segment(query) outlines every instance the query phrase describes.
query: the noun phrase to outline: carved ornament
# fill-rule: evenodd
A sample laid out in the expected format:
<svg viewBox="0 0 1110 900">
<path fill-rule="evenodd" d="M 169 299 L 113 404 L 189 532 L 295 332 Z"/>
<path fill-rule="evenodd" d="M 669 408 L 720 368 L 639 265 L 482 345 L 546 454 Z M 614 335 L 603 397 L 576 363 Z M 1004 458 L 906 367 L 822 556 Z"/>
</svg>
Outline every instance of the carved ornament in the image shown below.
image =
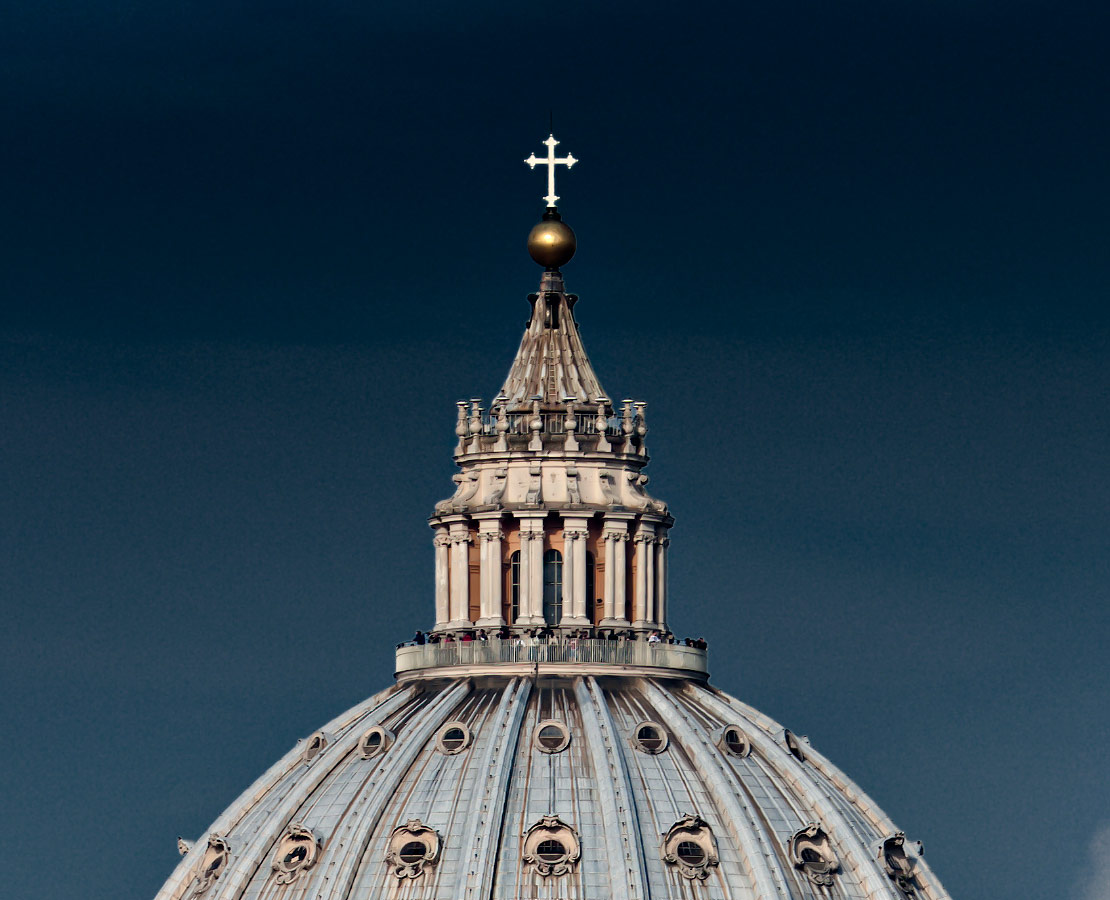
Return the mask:
<svg viewBox="0 0 1110 900">
<path fill-rule="evenodd" d="M 661 855 L 664 862 L 675 867 L 684 878 L 702 880 L 708 877 L 710 869 L 719 865 L 719 856 L 716 840 L 708 823 L 696 815 L 687 813 L 670 828 L 664 836 Z"/>
<path fill-rule="evenodd" d="M 528 829 L 524 836 L 523 861 L 526 865 L 533 866 L 538 874 L 544 877 L 553 876 L 560 876 L 574 871 L 581 856 L 581 847 L 578 832 L 556 816 L 546 815 Z"/>
<path fill-rule="evenodd" d="M 300 823 L 292 823 L 279 842 L 272 867 L 277 873 L 276 881 L 280 884 L 290 884 L 316 863 L 321 845 L 320 839 L 311 829 Z"/>
<path fill-rule="evenodd" d="M 827 833 L 817 824 L 811 824 L 792 835 L 788 845 L 789 855 L 795 867 L 804 872 L 811 882 L 816 885 L 832 885 L 834 873 L 839 869 L 839 861 L 832 847 Z"/>
<path fill-rule="evenodd" d="M 202 894 L 207 891 L 223 872 L 226 868 L 230 858 L 230 846 L 224 837 L 218 834 L 214 834 L 209 836 L 205 853 L 194 875 L 193 888 L 194 895 Z"/>
<path fill-rule="evenodd" d="M 386 855 L 387 862 L 398 879 L 415 878 L 423 874 L 426 867 L 433 866 L 438 860 L 442 843 L 437 832 L 416 818 L 393 830 Z"/>
</svg>

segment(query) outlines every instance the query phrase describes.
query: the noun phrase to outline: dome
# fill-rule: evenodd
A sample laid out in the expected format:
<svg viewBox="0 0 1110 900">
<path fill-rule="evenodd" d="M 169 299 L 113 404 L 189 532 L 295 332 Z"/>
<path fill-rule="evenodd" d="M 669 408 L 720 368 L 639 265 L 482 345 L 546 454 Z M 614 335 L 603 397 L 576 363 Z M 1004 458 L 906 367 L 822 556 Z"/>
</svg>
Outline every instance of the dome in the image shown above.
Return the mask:
<svg viewBox="0 0 1110 900">
<path fill-rule="evenodd" d="M 594 674 L 480 675 L 443 679 L 441 668 L 418 672 L 335 719 L 287 753 L 214 822 L 208 834 L 194 845 L 159 895 L 159 900 L 197 896 L 216 898 L 447 898 L 688 898 L 942 898 L 946 896 L 916 849 L 860 790 L 806 741 L 745 704 L 680 671 L 607 674 L 595 664 Z"/>
<path fill-rule="evenodd" d="M 179 841 L 183 858 L 157 900 L 543 900 L 946 900 L 947 895 L 921 858 L 921 851 L 858 788 L 801 737 L 709 684 L 705 642 L 678 641 L 668 627 L 671 516 L 667 504 L 647 493 L 646 403 L 605 397 L 580 339 L 574 313 L 578 297 L 566 292 L 561 273 L 550 267 L 529 299 L 533 311 L 504 386 L 487 411 L 479 399 L 457 401 L 454 494 L 433 507 L 434 627 L 397 648 L 396 683 L 302 740 L 241 795 L 196 842 Z"/>
</svg>

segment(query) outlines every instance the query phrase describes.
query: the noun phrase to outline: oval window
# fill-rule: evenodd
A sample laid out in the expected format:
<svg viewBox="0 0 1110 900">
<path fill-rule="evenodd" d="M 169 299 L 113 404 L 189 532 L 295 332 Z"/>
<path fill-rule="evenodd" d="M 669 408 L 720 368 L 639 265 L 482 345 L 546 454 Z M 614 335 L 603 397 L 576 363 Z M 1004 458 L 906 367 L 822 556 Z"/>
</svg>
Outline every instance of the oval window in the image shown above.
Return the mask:
<svg viewBox="0 0 1110 900">
<path fill-rule="evenodd" d="M 634 743 L 637 748 L 644 752 L 653 754 L 661 752 L 666 748 L 668 740 L 666 732 L 661 725 L 653 722 L 642 722 L 634 729 Z"/>
<path fill-rule="evenodd" d="M 423 859 L 426 853 L 427 849 L 426 845 L 420 841 L 410 841 L 402 846 L 398 854 L 401 861 L 408 865 L 414 864 Z"/>
<path fill-rule="evenodd" d="M 562 861 L 567 855 L 567 851 L 563 844 L 559 841 L 554 839 L 550 839 L 539 842 L 536 852 L 536 856 L 541 860 L 545 862 L 552 863 Z"/>
<path fill-rule="evenodd" d="M 448 723 L 441 728 L 437 736 L 437 746 L 441 753 L 452 755 L 460 752 L 468 746 L 471 740 L 471 733 L 465 723 L 456 721 Z"/>
<path fill-rule="evenodd" d="M 547 720 L 539 723 L 534 733 L 534 741 L 536 746 L 541 752 L 550 753 L 556 753 L 562 751 L 569 745 L 570 739 L 569 731 L 563 723 L 555 720 Z"/>
<path fill-rule="evenodd" d="M 683 841 L 678 844 L 676 854 L 680 861 L 689 866 L 700 866 L 704 864 L 706 859 L 706 854 L 703 848 L 697 843 L 690 841 Z"/>
<path fill-rule="evenodd" d="M 750 743 L 738 726 L 734 725 L 728 725 L 723 729 L 718 745 L 729 754 L 739 757 L 746 757 L 750 751 Z"/>
</svg>

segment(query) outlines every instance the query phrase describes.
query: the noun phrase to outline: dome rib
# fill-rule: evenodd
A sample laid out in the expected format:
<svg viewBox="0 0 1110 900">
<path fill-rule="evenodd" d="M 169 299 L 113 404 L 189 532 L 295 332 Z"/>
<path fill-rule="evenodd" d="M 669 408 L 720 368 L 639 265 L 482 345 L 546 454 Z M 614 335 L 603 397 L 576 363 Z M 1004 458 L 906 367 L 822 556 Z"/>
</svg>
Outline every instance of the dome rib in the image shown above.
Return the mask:
<svg viewBox="0 0 1110 900">
<path fill-rule="evenodd" d="M 504 692 L 496 714 L 496 734 L 489 736 L 478 771 L 486 779 L 483 788 L 472 793 L 462 849 L 471 853 L 468 873 L 457 882 L 456 900 L 475 900 L 488 897 L 492 886 L 504 816 L 509 783 L 521 734 L 521 726 L 531 693 L 531 682 L 517 677 Z"/>
<path fill-rule="evenodd" d="M 699 740 L 699 730 L 692 726 L 674 698 L 650 681 L 645 680 L 643 691 L 675 740 L 693 762 L 706 781 L 719 821 L 729 831 L 742 859 L 742 863 L 754 885 L 757 900 L 773 900 L 793 893 L 785 886 L 786 877 L 779 863 L 780 851 L 763 831 L 758 819 L 746 807 L 746 802 L 737 798 L 742 796 L 725 775 L 719 754 L 708 749 L 703 739 Z"/>
<path fill-rule="evenodd" d="M 888 878 L 880 867 L 878 860 L 869 855 L 860 860 L 857 830 L 853 828 L 829 797 L 805 788 L 805 781 L 814 782 L 821 786 L 794 756 L 784 747 L 760 729 L 753 730 L 749 737 L 753 747 L 778 775 L 793 786 L 798 798 L 808 802 L 814 821 L 818 821 L 827 832 L 846 868 L 850 867 L 855 877 L 864 888 L 870 900 L 882 900 L 889 897 Z M 731 708 L 721 702 L 710 693 L 706 692 L 703 701 L 719 715 L 732 712 Z"/>
<path fill-rule="evenodd" d="M 180 862 L 174 874 L 157 894 L 155 900 L 177 900 L 187 891 L 205 851 L 207 835 L 229 833 L 272 791 L 288 776 L 303 767 L 300 749 L 295 745 L 217 818 L 206 833 Z M 393 713 L 416 693 L 411 686 L 398 690 L 396 684 L 340 715 L 324 728 L 330 731 L 340 722 L 342 728 L 348 728 L 368 715 L 373 714 L 383 717 Z M 244 868 L 253 857 L 246 848 L 240 852 L 234 846 L 231 861 L 224 878 L 229 881 L 237 868 Z M 276 813 L 267 817 L 276 832 L 270 843 L 278 840 L 292 814 L 285 816 L 285 805 Z M 321 766 L 319 759 L 313 773 L 316 785 L 325 778 L 329 770 Z M 324 750 L 330 755 L 337 750 L 337 745 Z M 274 824 L 280 817 L 280 826 Z M 297 796 L 305 795 L 299 791 Z"/>
<path fill-rule="evenodd" d="M 625 879 L 613 879 L 613 900 L 642 900 L 647 897 L 647 875 L 642 848 L 639 842 L 629 840 L 629 834 L 640 834 L 640 824 L 634 796 L 614 724 L 603 695 L 594 676 L 584 676 L 575 680 L 574 690 L 585 732 L 585 738 L 599 791 L 606 844 L 611 861 L 624 860 Z M 619 812 L 626 811 L 627 821 L 621 822 Z"/>
<path fill-rule="evenodd" d="M 405 775 L 435 733 L 447 720 L 453 710 L 472 690 L 468 681 L 458 681 L 451 685 L 430 704 L 406 732 L 404 741 L 398 741 L 384 759 L 380 770 L 383 774 L 366 793 L 367 803 L 355 819 L 356 829 L 347 839 L 347 849 L 339 861 L 339 868 L 334 877 L 335 888 L 333 895 L 340 898 L 349 898 L 361 864 L 384 811 Z M 326 843 L 318 868 L 330 870 L 336 865 L 336 854 L 343 845 L 334 841 Z"/>
</svg>

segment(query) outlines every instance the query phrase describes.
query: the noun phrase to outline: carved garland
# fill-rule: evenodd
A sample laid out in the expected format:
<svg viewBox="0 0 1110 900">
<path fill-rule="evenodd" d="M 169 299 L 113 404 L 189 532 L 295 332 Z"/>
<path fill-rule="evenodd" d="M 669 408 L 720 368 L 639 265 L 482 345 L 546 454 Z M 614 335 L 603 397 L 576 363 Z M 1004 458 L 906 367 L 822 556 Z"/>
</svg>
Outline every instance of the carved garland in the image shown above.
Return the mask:
<svg viewBox="0 0 1110 900">
<path fill-rule="evenodd" d="M 917 860 L 923 853 L 921 841 L 907 843 L 903 831 L 896 834 L 885 839 L 880 846 L 878 856 L 887 875 L 894 881 L 901 892 L 907 897 L 916 897 L 916 886 L 915 868 Z"/>
<path fill-rule="evenodd" d="M 290 884 L 316 863 L 321 845 L 321 841 L 311 829 L 301 823 L 292 823 L 279 842 L 272 867 L 277 873 L 276 881 L 280 884 Z"/>
<path fill-rule="evenodd" d="M 217 834 L 209 835 L 206 851 L 194 875 L 194 894 L 198 895 L 206 892 L 225 870 L 230 858 L 230 847 L 224 836 Z"/>
<path fill-rule="evenodd" d="M 422 875 L 426 867 L 433 866 L 438 860 L 442 843 L 437 832 L 416 818 L 393 830 L 385 858 L 397 879 L 414 878 Z"/>
<path fill-rule="evenodd" d="M 707 822 L 696 815 L 687 813 L 668 830 L 663 839 L 661 856 L 664 862 L 675 867 L 682 876 L 691 880 L 704 880 L 708 877 L 710 869 L 719 865 L 719 856 L 716 840 Z"/>
<path fill-rule="evenodd" d="M 790 857 L 795 867 L 804 872 L 811 882 L 816 885 L 832 885 L 833 875 L 839 868 L 839 861 L 832 847 L 827 833 L 817 824 L 810 824 L 790 837 L 788 848 Z"/>
<path fill-rule="evenodd" d="M 581 855 L 581 847 L 578 833 L 556 816 L 547 815 L 528 829 L 524 836 L 523 862 L 534 867 L 537 873 L 543 877 L 563 875 L 573 871 L 576 867 Z"/>
</svg>

